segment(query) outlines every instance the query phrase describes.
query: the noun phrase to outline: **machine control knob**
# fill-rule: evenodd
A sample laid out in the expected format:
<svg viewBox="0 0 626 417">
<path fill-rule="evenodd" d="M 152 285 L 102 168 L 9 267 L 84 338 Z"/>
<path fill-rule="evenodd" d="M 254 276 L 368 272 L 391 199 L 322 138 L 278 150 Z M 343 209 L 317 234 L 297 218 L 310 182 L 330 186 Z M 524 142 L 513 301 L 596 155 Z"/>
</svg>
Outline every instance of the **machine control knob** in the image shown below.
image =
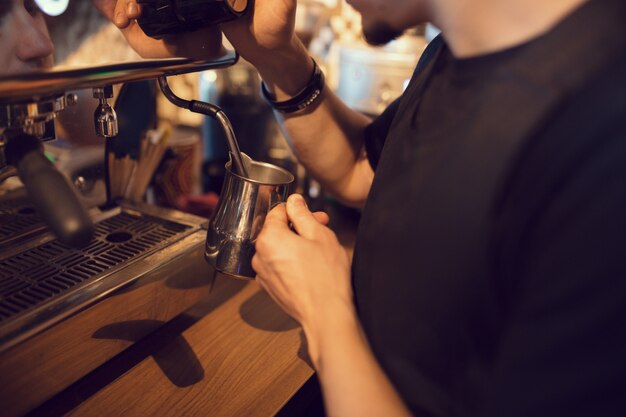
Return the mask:
<svg viewBox="0 0 626 417">
<path fill-rule="evenodd" d="M 109 138 L 117 136 L 119 131 L 117 115 L 115 111 L 108 102 L 108 99 L 113 97 L 113 91 L 111 86 L 105 86 L 107 87 L 93 89 L 93 97 L 99 99 L 99 104 L 94 113 L 94 121 L 96 134 L 102 137 Z"/>
<path fill-rule="evenodd" d="M 119 132 L 117 116 L 113 108 L 107 103 L 98 105 L 94 114 L 94 118 L 96 134 L 102 137 L 109 138 L 117 136 L 118 132 Z"/>
</svg>

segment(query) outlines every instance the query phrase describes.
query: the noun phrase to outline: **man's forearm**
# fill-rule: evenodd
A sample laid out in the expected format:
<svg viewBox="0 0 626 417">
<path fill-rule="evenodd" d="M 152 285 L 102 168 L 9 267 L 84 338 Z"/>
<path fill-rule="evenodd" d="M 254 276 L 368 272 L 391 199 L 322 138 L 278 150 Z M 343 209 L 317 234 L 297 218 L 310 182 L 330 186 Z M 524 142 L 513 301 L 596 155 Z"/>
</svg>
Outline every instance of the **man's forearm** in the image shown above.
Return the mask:
<svg viewBox="0 0 626 417">
<path fill-rule="evenodd" d="M 321 318 L 316 318 L 315 323 L 305 324 L 304 329 L 307 336 L 310 352 L 322 386 L 327 414 L 331 416 L 351 417 L 386 416 L 410 416 L 410 413 L 375 359 L 358 321 L 352 305 L 340 304 L 331 309 L 325 308 L 326 313 L 320 313 Z"/>
<path fill-rule="evenodd" d="M 370 122 L 369 118 L 349 108 L 326 86 L 321 95 L 313 105 L 298 112 L 287 114 L 277 113 L 277 118 L 297 158 L 307 169 L 309 174 L 321 182 L 326 189 L 348 203 L 357 204 L 365 200 L 374 175 L 363 156 L 363 131 Z M 260 74 L 270 91 L 275 94 L 278 101 L 286 100 L 297 94 L 307 84 L 313 69 L 313 62 L 302 45 L 297 41 L 290 50 L 276 53 L 272 58 L 260 64 L 255 63 Z"/>
</svg>

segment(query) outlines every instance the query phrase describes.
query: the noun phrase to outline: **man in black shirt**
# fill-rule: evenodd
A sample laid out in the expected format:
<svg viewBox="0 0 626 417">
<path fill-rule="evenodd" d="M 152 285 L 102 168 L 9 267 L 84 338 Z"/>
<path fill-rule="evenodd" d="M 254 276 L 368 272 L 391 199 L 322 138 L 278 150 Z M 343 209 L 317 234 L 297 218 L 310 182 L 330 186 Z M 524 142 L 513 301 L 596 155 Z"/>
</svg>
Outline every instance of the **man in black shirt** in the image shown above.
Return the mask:
<svg viewBox="0 0 626 417">
<path fill-rule="evenodd" d="M 355 291 L 360 319 L 377 358 L 412 411 L 426 415 L 550 416 L 561 415 L 623 415 L 626 409 L 624 390 L 626 363 L 622 353 L 626 344 L 626 219 L 626 37 L 607 39 L 605 31 L 588 31 L 583 39 L 572 35 L 596 13 L 607 26 L 620 24 L 607 6 L 596 1 L 573 13 L 546 34 L 516 47 L 478 57 L 457 59 L 440 39 L 430 46 L 433 57 L 399 100 L 366 130 L 366 147 L 376 175 L 360 228 L 354 266 Z M 558 55 L 545 60 L 550 44 L 563 46 Z M 403 184 L 394 190 L 386 185 L 401 179 Z M 402 201 L 388 211 L 389 201 Z M 376 261 L 367 258 L 376 252 Z"/>
<path fill-rule="evenodd" d="M 257 67 L 267 90 L 265 94 L 277 109 L 297 157 L 328 189 L 349 204 L 364 206 L 352 268 L 333 233 L 322 224 L 328 219 L 310 212 L 299 195 L 269 213 L 253 263 L 259 282 L 285 310 L 302 324 L 322 386 L 328 415 L 537 416 L 626 415 L 626 149 L 626 7 L 621 0 L 411 0 L 353 0 L 349 2 L 362 14 L 365 36 L 376 44 L 387 41 L 407 28 L 430 19 L 444 32 L 429 45 L 404 95 L 373 122 L 344 106 L 328 89 L 320 88 L 320 75 L 293 31 L 293 0 L 257 1 L 249 18 L 222 26 L 225 34 L 240 53 Z"/>
</svg>

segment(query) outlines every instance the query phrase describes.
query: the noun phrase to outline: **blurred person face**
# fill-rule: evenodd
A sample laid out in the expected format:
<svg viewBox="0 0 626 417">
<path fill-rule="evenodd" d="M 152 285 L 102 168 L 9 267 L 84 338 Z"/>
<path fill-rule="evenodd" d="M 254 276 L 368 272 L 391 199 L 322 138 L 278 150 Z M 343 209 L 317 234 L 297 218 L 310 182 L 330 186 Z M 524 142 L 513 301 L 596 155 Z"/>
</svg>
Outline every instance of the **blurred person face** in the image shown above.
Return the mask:
<svg viewBox="0 0 626 417">
<path fill-rule="evenodd" d="M 41 68 L 49 68 L 53 65 L 52 54 L 54 49 L 43 14 L 33 0 L 0 0 L 0 75 L 6 75 L 32 71 Z"/>
<path fill-rule="evenodd" d="M 363 34 L 367 42 L 373 45 L 383 45 L 399 37 L 404 31 L 417 25 L 429 21 L 429 14 L 427 5 L 425 0 L 347 0 L 347 3 L 353 7 L 361 16 Z"/>
</svg>

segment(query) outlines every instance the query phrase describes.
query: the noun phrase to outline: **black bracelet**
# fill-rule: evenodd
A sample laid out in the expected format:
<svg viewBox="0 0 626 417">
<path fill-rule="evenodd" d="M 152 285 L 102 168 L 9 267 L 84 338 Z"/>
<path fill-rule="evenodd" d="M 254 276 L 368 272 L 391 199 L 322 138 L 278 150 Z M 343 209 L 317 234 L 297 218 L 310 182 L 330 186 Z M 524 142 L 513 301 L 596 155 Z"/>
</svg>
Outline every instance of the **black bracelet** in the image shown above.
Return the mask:
<svg viewBox="0 0 626 417">
<path fill-rule="evenodd" d="M 306 86 L 300 92 L 290 99 L 280 102 L 276 101 L 276 96 L 268 91 L 263 81 L 261 84 L 261 91 L 264 98 L 272 107 L 274 109 L 283 113 L 292 113 L 303 109 L 314 103 L 321 95 L 324 85 L 324 74 L 313 59 L 314 67 L 313 72 Z"/>
</svg>

